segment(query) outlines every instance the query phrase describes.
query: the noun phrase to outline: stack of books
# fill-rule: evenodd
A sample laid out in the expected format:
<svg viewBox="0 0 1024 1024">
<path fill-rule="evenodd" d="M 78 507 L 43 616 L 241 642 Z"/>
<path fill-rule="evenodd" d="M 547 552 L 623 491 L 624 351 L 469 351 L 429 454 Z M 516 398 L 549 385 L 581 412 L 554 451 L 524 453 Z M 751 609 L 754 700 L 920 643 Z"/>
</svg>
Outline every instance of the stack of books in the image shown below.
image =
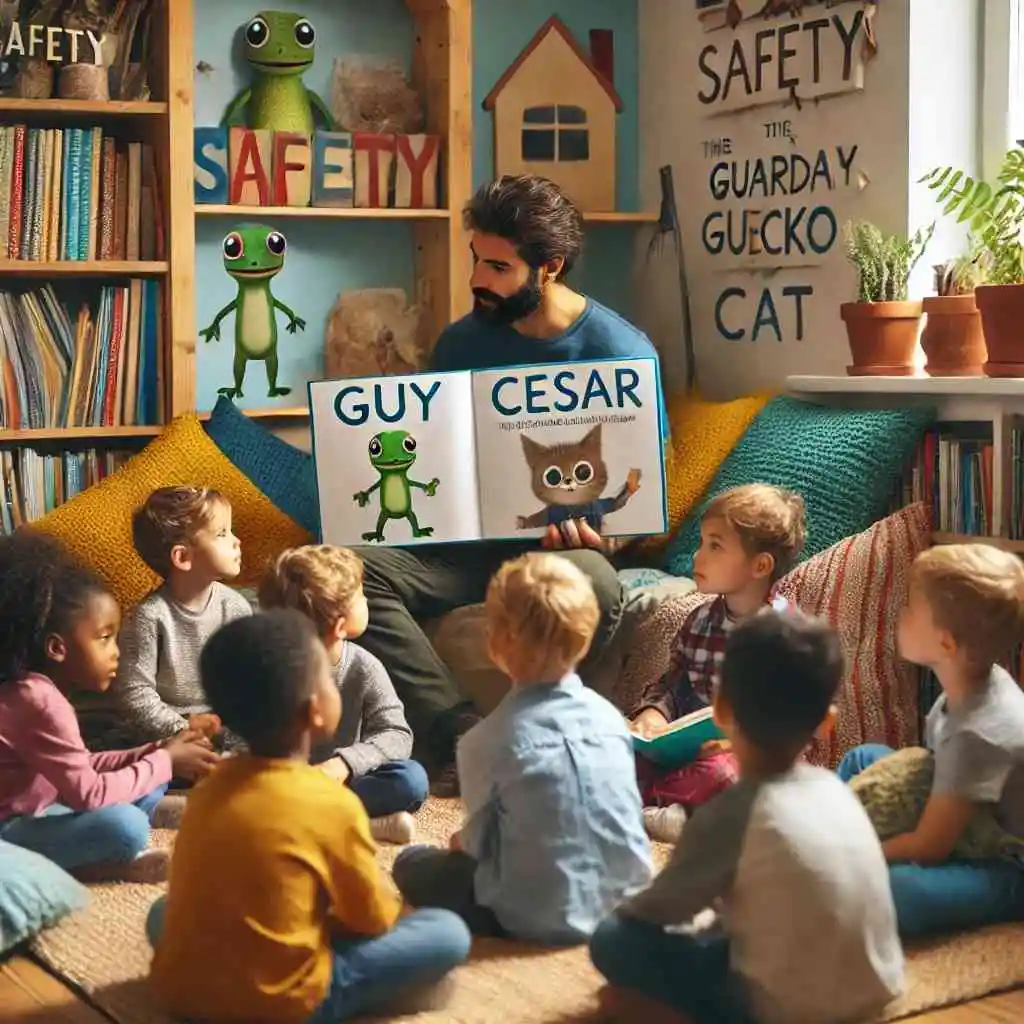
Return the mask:
<svg viewBox="0 0 1024 1024">
<path fill-rule="evenodd" d="M 165 231 L 152 147 L 143 142 L 121 142 L 98 127 L 44 128 L 15 124 L 0 126 L 0 259 L 37 261 L 154 260 L 163 259 Z"/>
<path fill-rule="evenodd" d="M 101 286 L 95 310 L 84 303 L 73 318 L 50 284 L 31 291 L 0 292 L 0 429 L 26 429 L 147 425 L 160 423 L 162 416 L 159 358 L 163 331 L 162 292 L 159 281 L 134 279 L 125 284 Z"/>
<path fill-rule="evenodd" d="M 133 453 L 121 451 L 66 451 L 53 454 L 41 454 L 29 448 L 0 451 L 0 476 L 3 486 L 0 504 L 0 526 L 5 534 L 48 513 L 59 505 L 118 470 Z"/>
</svg>

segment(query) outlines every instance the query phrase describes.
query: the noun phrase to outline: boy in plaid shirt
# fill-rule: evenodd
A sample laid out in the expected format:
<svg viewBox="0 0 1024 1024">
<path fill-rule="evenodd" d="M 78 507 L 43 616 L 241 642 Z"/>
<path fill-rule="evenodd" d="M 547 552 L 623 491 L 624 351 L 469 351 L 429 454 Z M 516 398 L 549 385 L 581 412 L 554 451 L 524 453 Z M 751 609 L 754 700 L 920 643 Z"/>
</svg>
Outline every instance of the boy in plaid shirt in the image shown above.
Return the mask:
<svg viewBox="0 0 1024 1024">
<path fill-rule="evenodd" d="M 726 640 L 736 624 L 768 606 L 773 585 L 792 567 L 803 548 L 805 536 L 804 505 L 801 496 L 767 484 L 754 484 L 729 489 L 711 501 L 701 523 L 701 543 L 694 560 L 694 580 L 700 592 L 718 596 L 691 611 L 673 641 L 669 670 L 646 691 L 632 715 L 632 730 L 646 737 L 657 735 L 679 718 L 710 705 L 720 677 Z M 738 779 L 737 764 L 725 741 L 711 741 L 698 760 L 681 768 L 666 770 L 637 755 L 638 779 L 645 806 L 644 817 L 649 834 L 658 841 L 675 842 L 689 811 L 711 799 Z"/>
</svg>

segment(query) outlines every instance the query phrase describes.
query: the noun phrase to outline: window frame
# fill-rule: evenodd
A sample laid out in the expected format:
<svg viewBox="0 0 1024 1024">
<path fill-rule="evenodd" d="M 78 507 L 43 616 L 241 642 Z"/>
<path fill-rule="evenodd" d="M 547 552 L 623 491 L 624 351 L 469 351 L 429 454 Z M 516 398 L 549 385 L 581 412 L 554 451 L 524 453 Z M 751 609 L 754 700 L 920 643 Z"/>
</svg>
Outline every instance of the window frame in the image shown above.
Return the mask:
<svg viewBox="0 0 1024 1024">
<path fill-rule="evenodd" d="M 529 163 L 579 164 L 586 163 L 591 159 L 590 144 L 591 128 L 588 111 L 577 104 L 542 104 L 523 108 L 520 131 L 520 156 L 523 161 Z M 553 156 L 550 160 L 528 158 L 525 153 L 525 137 L 528 132 L 553 136 Z M 587 156 L 575 159 L 563 159 L 561 155 L 561 136 L 564 131 L 574 135 L 583 135 Z M 540 121 L 537 113 L 551 110 L 552 120 Z M 570 110 L 576 112 L 566 122 L 561 120 L 563 110 Z"/>
<path fill-rule="evenodd" d="M 984 0 L 982 10 L 981 83 L 980 137 L 981 149 L 981 170 L 984 180 L 994 181 L 1007 150 L 1020 138 L 1024 138 L 1024 0 Z"/>
</svg>

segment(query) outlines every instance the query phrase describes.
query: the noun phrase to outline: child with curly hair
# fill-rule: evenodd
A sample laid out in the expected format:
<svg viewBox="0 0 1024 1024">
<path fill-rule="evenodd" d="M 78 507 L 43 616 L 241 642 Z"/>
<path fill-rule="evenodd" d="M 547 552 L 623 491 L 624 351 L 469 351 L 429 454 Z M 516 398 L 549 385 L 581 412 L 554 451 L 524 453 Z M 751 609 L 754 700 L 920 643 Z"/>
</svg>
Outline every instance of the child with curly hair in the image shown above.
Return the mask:
<svg viewBox="0 0 1024 1024">
<path fill-rule="evenodd" d="M 58 541 L 26 530 L 0 539 L 0 839 L 38 852 L 85 880 L 159 881 L 166 877 L 169 854 L 164 850 L 146 850 L 151 826 L 172 827 L 180 815 L 181 805 L 163 797 L 174 771 L 196 771 L 217 758 L 195 733 L 182 732 L 166 741 L 126 750 L 91 753 L 86 749 L 68 693 L 74 689 L 100 693 L 108 689 L 118 669 L 120 612 L 117 602 L 99 577 L 73 561 Z"/>
</svg>

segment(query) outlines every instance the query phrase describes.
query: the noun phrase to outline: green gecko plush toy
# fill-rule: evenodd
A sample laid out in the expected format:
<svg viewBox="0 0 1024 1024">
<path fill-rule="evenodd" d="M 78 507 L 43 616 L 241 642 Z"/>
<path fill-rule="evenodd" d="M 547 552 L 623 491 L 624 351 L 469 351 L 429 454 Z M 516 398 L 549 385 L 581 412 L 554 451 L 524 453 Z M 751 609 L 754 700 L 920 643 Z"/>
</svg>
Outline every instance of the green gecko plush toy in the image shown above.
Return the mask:
<svg viewBox="0 0 1024 1024">
<path fill-rule="evenodd" d="M 306 88 L 302 76 L 313 64 L 316 33 L 312 23 L 306 18 L 290 12 L 262 11 L 252 18 L 244 30 L 244 56 L 254 75 L 251 86 L 242 90 L 227 107 L 221 122 L 222 126 L 242 124 L 250 128 L 311 134 L 316 130 L 315 111 L 320 114 L 328 129 L 336 129 L 336 122 L 328 107 L 316 93 Z M 247 126 L 240 116 L 246 105 L 249 113 Z"/>
<path fill-rule="evenodd" d="M 416 459 L 417 440 L 404 430 L 382 431 L 371 439 L 368 446 L 371 465 L 379 473 L 379 479 L 368 490 L 357 492 L 353 497 L 360 507 L 366 507 L 373 492 L 380 490 L 380 511 L 375 531 L 361 534 L 364 541 L 384 541 L 384 526 L 389 519 L 408 519 L 415 537 L 431 536 L 433 527 L 421 527 L 412 508 L 411 487 L 420 488 L 430 497 L 434 496 L 440 481 L 435 477 L 427 484 L 410 479 L 408 474 Z"/>
<path fill-rule="evenodd" d="M 211 325 L 199 332 L 205 342 L 220 339 L 220 323 L 231 311 L 235 311 L 234 386 L 218 388 L 218 394 L 231 398 L 243 397 L 242 385 L 248 360 L 265 362 L 268 383 L 268 397 L 272 398 L 289 394 L 292 388 L 278 386 L 277 324 L 276 309 L 280 310 L 289 318 L 288 331 L 294 333 L 307 325 L 290 308 L 272 295 L 269 282 L 283 267 L 287 241 L 281 233 L 263 224 L 241 225 L 226 236 L 222 244 L 224 267 L 237 284 L 237 296 L 217 313 Z"/>
</svg>

